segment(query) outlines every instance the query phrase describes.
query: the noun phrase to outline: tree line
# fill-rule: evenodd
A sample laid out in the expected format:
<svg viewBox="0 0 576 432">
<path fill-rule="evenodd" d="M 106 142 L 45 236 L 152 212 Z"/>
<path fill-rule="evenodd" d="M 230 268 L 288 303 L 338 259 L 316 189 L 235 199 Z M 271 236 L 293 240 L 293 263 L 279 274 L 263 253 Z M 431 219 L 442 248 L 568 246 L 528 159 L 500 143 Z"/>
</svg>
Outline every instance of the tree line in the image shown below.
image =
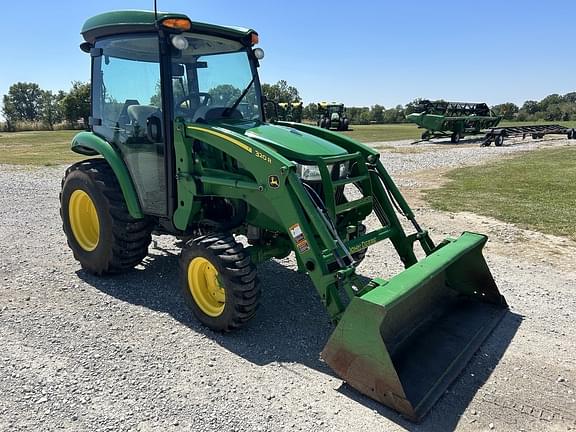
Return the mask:
<svg viewBox="0 0 576 432">
<path fill-rule="evenodd" d="M 52 130 L 56 127 L 67 128 L 86 127 L 90 110 L 90 84 L 77 81 L 73 83 L 69 92 L 44 90 L 36 83 L 19 82 L 12 85 L 7 94 L 2 97 L 3 105 L 1 112 L 5 120 L 4 131 L 25 130 L 29 128 Z M 493 112 L 507 120 L 528 121 L 563 121 L 576 120 L 576 91 L 564 95 L 552 94 L 539 101 L 528 100 L 520 107 L 510 102 L 492 106 Z M 379 124 L 404 123 L 408 114 L 416 111 L 421 99 L 416 99 L 410 103 L 389 108 L 379 104 L 366 107 L 347 107 L 346 111 L 351 124 Z M 274 84 L 262 84 L 262 91 L 268 101 L 283 102 L 302 102 L 297 88 L 289 85 L 287 81 L 281 80 Z M 311 121 L 316 121 L 318 116 L 318 107 L 316 103 L 310 103 L 303 108 L 302 118 Z"/>
<path fill-rule="evenodd" d="M 52 130 L 57 127 L 64 128 L 71 128 L 86 127 L 90 111 L 90 84 L 77 81 L 72 83 L 71 89 L 67 92 L 61 90 L 56 92 L 41 89 L 39 85 L 35 83 L 19 82 L 12 85 L 2 99 L 3 104 L 1 112 L 5 120 L 3 127 L 4 131 L 10 131 L 36 129 Z"/>
<path fill-rule="evenodd" d="M 576 121 L 576 92 L 571 92 L 564 95 L 554 94 L 547 96 L 540 101 L 528 100 L 520 107 L 510 102 L 496 105 L 491 108 L 495 115 L 502 115 L 505 120 L 528 121 Z M 377 104 L 367 107 L 347 107 L 346 112 L 351 124 L 365 124 L 380 123 L 385 124 L 406 122 L 406 116 L 415 112 L 422 99 L 418 98 L 405 105 L 398 105 L 387 109 L 383 105 Z M 289 85 L 284 79 L 272 85 L 263 84 L 263 93 L 270 101 L 285 102 L 298 102 L 302 100 L 297 89 Z M 318 108 L 317 103 L 310 103 L 303 108 L 303 118 L 310 121 L 316 121 L 318 117 Z"/>
<path fill-rule="evenodd" d="M 503 116 L 506 120 L 529 121 L 537 121 L 541 120 L 548 121 L 565 121 L 576 120 L 576 92 L 571 92 L 564 95 L 554 94 L 547 96 L 540 101 L 528 100 L 520 107 L 512 103 L 505 103 L 491 107 L 495 113 Z"/>
</svg>

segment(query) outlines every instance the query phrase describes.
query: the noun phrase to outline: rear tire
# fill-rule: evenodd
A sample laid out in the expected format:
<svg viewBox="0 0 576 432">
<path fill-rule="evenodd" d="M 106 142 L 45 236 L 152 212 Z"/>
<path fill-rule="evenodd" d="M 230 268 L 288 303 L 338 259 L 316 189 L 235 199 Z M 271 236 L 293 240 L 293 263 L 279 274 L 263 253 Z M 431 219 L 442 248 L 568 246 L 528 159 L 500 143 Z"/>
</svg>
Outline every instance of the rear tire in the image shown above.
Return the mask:
<svg viewBox="0 0 576 432">
<path fill-rule="evenodd" d="M 180 285 L 185 301 L 197 319 L 203 324 L 213 330 L 226 332 L 240 328 L 255 316 L 261 293 L 257 278 L 256 268 L 241 244 L 236 242 L 232 235 L 225 233 L 216 233 L 190 240 L 182 250 L 180 257 Z"/>
<path fill-rule="evenodd" d="M 86 271 L 98 275 L 109 273 L 118 273 L 132 268 L 141 262 L 148 253 L 148 247 L 151 241 L 151 225 L 147 219 L 136 219 L 130 216 L 119 184 L 113 171 L 104 159 L 91 159 L 74 164 L 68 168 L 62 182 L 60 197 L 61 206 L 60 213 L 68 243 L 76 259 Z"/>
<path fill-rule="evenodd" d="M 496 135 L 494 138 L 494 142 L 495 146 L 499 147 L 503 145 L 504 139 L 505 138 L 501 135 Z"/>
</svg>

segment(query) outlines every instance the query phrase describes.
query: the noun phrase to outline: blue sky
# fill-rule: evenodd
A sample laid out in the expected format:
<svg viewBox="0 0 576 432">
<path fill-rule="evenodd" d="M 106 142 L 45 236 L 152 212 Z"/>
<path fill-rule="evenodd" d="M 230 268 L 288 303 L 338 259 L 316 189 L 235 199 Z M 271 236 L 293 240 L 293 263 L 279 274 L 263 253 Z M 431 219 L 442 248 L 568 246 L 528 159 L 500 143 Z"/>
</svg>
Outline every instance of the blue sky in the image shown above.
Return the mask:
<svg viewBox="0 0 576 432">
<path fill-rule="evenodd" d="M 158 0 L 160 9 L 187 13 L 193 20 L 251 27 L 260 33 L 260 45 L 267 53 L 260 70 L 262 81 L 272 83 L 282 78 L 297 87 L 306 103 L 324 100 L 340 101 L 350 106 L 367 106 L 378 103 L 388 107 L 406 103 L 417 97 L 467 101 L 483 101 L 494 104 L 510 101 L 520 104 L 528 99 L 539 99 L 549 94 L 576 91 L 576 3 L 572 0 L 523 1 L 485 0 L 481 2 L 439 0 L 435 1 L 361 0 L 350 2 L 332 2 L 295 0 L 280 2 L 265 0 L 240 1 Z M 79 31 L 85 19 L 103 11 L 121 9 L 150 9 L 153 0 L 44 1 L 21 0 L 4 2 L 0 31 L 0 94 L 5 94 L 12 83 L 19 81 L 32 81 L 47 89 L 68 89 L 72 80 L 89 80 L 89 57 L 78 49 L 81 38 Z"/>
</svg>

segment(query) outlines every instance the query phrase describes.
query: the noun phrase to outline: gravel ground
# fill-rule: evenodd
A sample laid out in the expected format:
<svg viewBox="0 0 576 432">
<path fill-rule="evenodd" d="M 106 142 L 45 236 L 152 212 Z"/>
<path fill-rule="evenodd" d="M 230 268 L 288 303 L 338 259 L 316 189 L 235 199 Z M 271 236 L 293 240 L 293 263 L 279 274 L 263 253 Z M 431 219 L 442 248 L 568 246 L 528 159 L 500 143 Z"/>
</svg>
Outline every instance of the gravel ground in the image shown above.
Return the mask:
<svg viewBox="0 0 576 432">
<path fill-rule="evenodd" d="M 177 249 L 171 236 L 156 237 L 147 260 L 133 272 L 115 277 L 94 278 L 81 270 L 66 246 L 58 213 L 58 195 L 63 168 L 26 169 L 0 166 L 0 392 L 0 431 L 30 430 L 245 431 L 390 431 L 507 430 L 562 431 L 576 428 L 576 322 L 576 273 L 571 266 L 563 270 L 552 265 L 548 259 L 534 260 L 513 252 L 518 245 L 507 240 L 507 253 L 499 253 L 501 223 L 486 257 L 511 310 L 455 383 L 420 425 L 411 424 L 386 408 L 355 392 L 335 377 L 318 356 L 332 328 L 308 278 L 296 273 L 293 258 L 266 263 L 259 268 L 263 289 L 262 305 L 256 318 L 244 330 L 225 336 L 204 329 L 191 317 L 177 291 Z M 568 145 L 566 140 L 542 140 L 498 148 L 458 147 L 433 144 L 410 146 L 405 142 L 393 143 L 393 147 L 415 149 L 416 153 L 385 152 L 383 157 L 390 172 L 407 180 L 406 172 L 474 164 L 544 145 Z M 371 249 L 361 270 L 368 275 L 386 276 L 399 271 L 398 261 L 386 243 Z M 423 217 L 437 238 L 460 230 L 469 223 L 479 223 L 470 217 L 441 214 L 422 207 Z M 575 244 L 564 244 L 567 253 L 576 253 Z"/>
<path fill-rule="evenodd" d="M 413 141 L 404 141 L 377 143 L 373 143 L 373 145 L 393 150 L 384 152 L 382 160 L 391 174 L 402 174 L 415 171 L 446 168 L 453 168 L 480 164 L 493 160 L 523 152 L 531 151 L 542 147 L 563 146 L 572 144 L 576 142 L 567 139 L 549 138 L 553 136 L 535 140 L 531 139 L 509 138 L 502 147 L 496 147 L 492 144 L 488 147 L 479 147 L 481 140 L 473 139 L 461 140 L 461 144 L 455 145 L 445 140 L 437 140 L 413 144 Z"/>
</svg>

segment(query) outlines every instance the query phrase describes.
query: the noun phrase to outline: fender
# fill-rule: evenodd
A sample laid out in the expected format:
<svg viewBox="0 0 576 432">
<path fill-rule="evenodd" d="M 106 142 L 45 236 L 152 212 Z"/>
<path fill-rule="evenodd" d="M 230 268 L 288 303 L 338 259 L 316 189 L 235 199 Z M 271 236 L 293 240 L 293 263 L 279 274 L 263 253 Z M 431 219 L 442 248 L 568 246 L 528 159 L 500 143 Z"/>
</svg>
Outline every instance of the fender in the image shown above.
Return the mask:
<svg viewBox="0 0 576 432">
<path fill-rule="evenodd" d="M 125 164 L 115 149 L 108 142 L 91 132 L 79 132 L 73 139 L 71 145 L 71 150 L 77 153 L 89 156 L 100 155 L 106 160 L 114 172 L 122 191 L 123 196 L 130 214 L 133 218 L 140 219 L 144 218 L 135 188 L 128 170 Z"/>
</svg>

